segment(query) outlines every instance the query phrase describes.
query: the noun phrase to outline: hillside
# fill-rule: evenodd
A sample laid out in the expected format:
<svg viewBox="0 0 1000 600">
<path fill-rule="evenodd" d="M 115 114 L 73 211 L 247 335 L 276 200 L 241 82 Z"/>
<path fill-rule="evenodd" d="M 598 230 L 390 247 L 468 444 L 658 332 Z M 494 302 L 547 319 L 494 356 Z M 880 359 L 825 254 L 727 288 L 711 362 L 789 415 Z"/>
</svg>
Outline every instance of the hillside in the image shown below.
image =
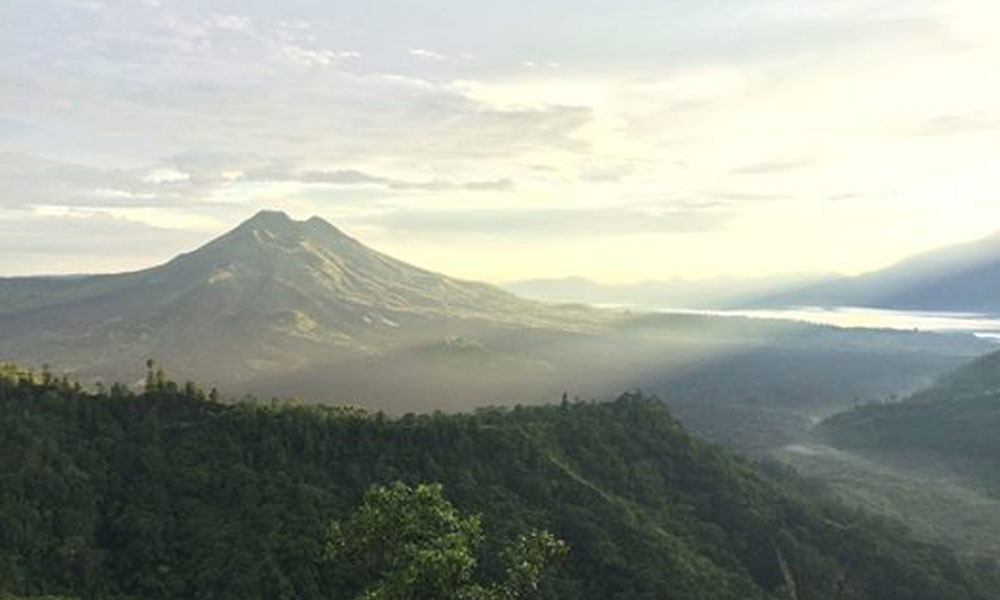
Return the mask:
<svg viewBox="0 0 1000 600">
<path fill-rule="evenodd" d="M 354 506 L 369 483 L 397 480 L 440 481 L 460 509 L 482 512 L 489 541 L 501 541 L 532 526 L 549 529 L 571 544 L 569 562 L 538 591 L 541 598 L 780 599 L 794 586 L 800 599 L 947 600 L 999 598 L 997 572 L 957 561 L 949 553 L 910 540 L 900 526 L 836 507 L 783 472 L 765 472 L 687 434 L 661 403 L 632 393 L 608 404 L 566 403 L 561 406 L 484 410 L 475 414 L 411 416 L 397 419 L 351 410 L 287 406 L 223 405 L 207 401 L 195 387 L 154 381 L 148 392 L 137 396 L 116 385 L 107 395 L 90 395 L 67 383 L 30 381 L 8 368 L 0 388 L 0 594 L 29 595 L 53 594 L 111 598 L 338 598 L 337 568 L 321 559 L 325 526 Z"/>
<path fill-rule="evenodd" d="M 993 314 L 1000 311 L 1000 234 L 973 242 L 931 251 L 909 258 L 887 268 L 855 277 L 841 278 L 775 294 L 767 294 L 754 301 L 741 303 L 745 306 L 787 307 L 792 306 L 855 306 L 887 309 L 948 312 L 967 312 Z"/>
<path fill-rule="evenodd" d="M 894 464 L 931 474 L 946 476 L 964 481 L 995 496 L 1000 496 L 1000 417 L 1000 353 L 994 353 L 983 357 L 941 379 L 937 384 L 898 403 L 865 405 L 825 420 L 817 429 L 817 434 L 835 446 L 871 455 Z"/>
</svg>

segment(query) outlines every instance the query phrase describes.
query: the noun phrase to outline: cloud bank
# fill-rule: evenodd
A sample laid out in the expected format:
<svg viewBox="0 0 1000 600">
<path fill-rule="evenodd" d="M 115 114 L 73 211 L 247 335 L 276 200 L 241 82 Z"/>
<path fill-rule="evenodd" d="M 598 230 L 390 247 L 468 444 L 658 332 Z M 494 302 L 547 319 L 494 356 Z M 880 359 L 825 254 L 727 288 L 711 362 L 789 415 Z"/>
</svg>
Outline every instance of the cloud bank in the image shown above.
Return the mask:
<svg viewBox="0 0 1000 600">
<path fill-rule="evenodd" d="M 987 0 L 818 1 L 760 0 L 716 2 L 495 2 L 458 5 L 440 0 L 405 7 L 387 0 L 335 5 L 317 0 L 283 2 L 42 0 L 0 5 L 0 247 L 0 275 L 133 268 L 160 260 L 219 233 L 261 207 L 325 216 L 382 249 L 457 275 L 498 280 L 577 274 L 606 280 L 875 269 L 912 251 L 987 234 L 1000 219 L 995 133 L 1000 119 L 1000 86 L 992 76 L 1000 50 L 991 26 L 1000 10 Z"/>
</svg>

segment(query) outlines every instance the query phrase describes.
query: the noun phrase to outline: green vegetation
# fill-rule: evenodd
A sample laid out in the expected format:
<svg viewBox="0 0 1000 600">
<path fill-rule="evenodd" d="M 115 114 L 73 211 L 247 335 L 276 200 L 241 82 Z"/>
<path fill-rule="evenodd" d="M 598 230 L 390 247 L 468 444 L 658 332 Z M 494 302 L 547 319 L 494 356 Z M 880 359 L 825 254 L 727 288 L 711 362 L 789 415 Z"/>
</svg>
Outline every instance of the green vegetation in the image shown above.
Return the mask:
<svg viewBox="0 0 1000 600">
<path fill-rule="evenodd" d="M 677 599 L 954 600 L 1000 598 L 1000 578 L 994 568 L 961 562 L 947 551 L 914 541 L 901 526 L 831 504 L 790 474 L 774 467 L 765 471 L 690 436 L 659 402 L 632 392 L 611 403 L 565 403 L 557 406 L 486 410 L 466 415 L 409 415 L 396 419 L 354 410 L 284 405 L 220 405 L 193 385 L 178 385 L 152 374 L 145 392 L 136 395 L 119 385 L 91 394 L 67 382 L 5 370 L 0 380 L 0 592 L 25 597 L 53 594 L 91 598 L 196 599 L 350 598 L 364 592 L 357 570 L 373 563 L 357 558 L 371 548 L 361 534 L 390 525 L 358 517 L 357 507 L 385 501 L 389 507 L 406 503 L 412 488 L 389 486 L 390 496 L 364 495 L 374 485 L 402 481 L 423 491 L 442 514 L 416 513 L 418 522 L 459 536 L 450 547 L 459 566 L 475 557 L 475 576 L 461 570 L 450 582 L 481 587 L 536 579 L 534 569 L 512 574 L 510 557 L 519 552 L 539 566 L 555 553 L 554 540 L 523 532 L 547 530 L 571 547 L 564 563 L 542 580 L 532 595 L 541 598 L 619 599 L 668 597 Z M 404 535 L 419 544 L 441 538 L 419 536 L 421 525 Z M 394 546 L 380 550 L 382 560 L 399 550 Z M 418 486 L 428 481 L 441 482 L 443 489 Z"/>
<path fill-rule="evenodd" d="M 902 469 L 856 454 L 821 445 L 793 444 L 777 452 L 773 456 L 803 476 L 820 481 L 845 504 L 904 522 L 916 538 L 950 547 L 959 555 L 979 559 L 1000 560 L 1000 500 L 956 482 L 954 478 L 931 478 L 909 469 Z"/>
<path fill-rule="evenodd" d="M 994 353 L 981 358 L 941 380 L 939 384 L 902 402 L 865 405 L 827 419 L 817 429 L 817 434 L 834 446 L 852 450 L 926 473 L 956 477 L 959 473 L 966 482 L 994 496 L 1000 496 L 1000 401 L 1000 353 Z"/>
<path fill-rule="evenodd" d="M 535 590 L 548 565 L 566 555 L 566 544 L 545 531 L 520 536 L 501 552 L 505 566 L 504 580 L 485 584 L 476 582 L 477 553 L 483 542 L 482 526 L 479 516 L 464 517 L 443 497 L 441 485 L 420 485 L 413 487 L 397 482 L 389 486 L 374 486 L 366 493 L 364 504 L 344 523 L 335 523 L 331 530 L 329 549 L 331 558 L 349 572 L 354 570 L 355 587 L 365 590 L 359 597 L 365 600 L 405 600 L 415 598 L 458 598 L 464 600 L 513 600 Z"/>
<path fill-rule="evenodd" d="M 0 600 L 76 600 L 76 599 L 64 596 L 52 596 L 48 595 L 44 596 L 35 596 L 28 598 L 16 596 L 8 595 L 0 593 Z"/>
<path fill-rule="evenodd" d="M 36 596 L 29 598 L 22 597 L 9 595 L 4 593 L 0 592 L 0 600 L 76 600 L 76 599 L 64 596 L 52 596 L 48 595 L 44 596 Z"/>
</svg>

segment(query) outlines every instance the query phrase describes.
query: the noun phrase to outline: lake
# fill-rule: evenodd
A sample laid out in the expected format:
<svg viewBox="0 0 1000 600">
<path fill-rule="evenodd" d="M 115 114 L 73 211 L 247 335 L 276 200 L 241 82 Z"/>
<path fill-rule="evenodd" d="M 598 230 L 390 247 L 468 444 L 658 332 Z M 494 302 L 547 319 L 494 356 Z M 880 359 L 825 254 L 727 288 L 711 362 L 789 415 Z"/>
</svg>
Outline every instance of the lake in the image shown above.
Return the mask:
<svg viewBox="0 0 1000 600">
<path fill-rule="evenodd" d="M 972 332 L 978 336 L 1000 342 L 1000 319 L 989 316 L 965 313 L 921 312 L 888 310 L 857 307 L 799 307 L 787 309 L 747 310 L 706 310 L 664 309 L 657 312 L 667 313 L 700 314 L 770 319 L 781 319 L 852 328 L 877 328 L 945 332 Z"/>
</svg>

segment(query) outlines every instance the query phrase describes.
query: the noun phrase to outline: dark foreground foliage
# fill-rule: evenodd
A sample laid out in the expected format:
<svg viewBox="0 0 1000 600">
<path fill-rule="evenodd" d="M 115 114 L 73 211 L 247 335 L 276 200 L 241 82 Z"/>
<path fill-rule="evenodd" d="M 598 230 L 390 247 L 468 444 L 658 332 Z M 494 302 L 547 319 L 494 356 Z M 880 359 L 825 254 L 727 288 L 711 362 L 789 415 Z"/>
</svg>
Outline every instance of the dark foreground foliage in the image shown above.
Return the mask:
<svg viewBox="0 0 1000 600">
<path fill-rule="evenodd" d="M 149 599 L 212 599 L 347 598 L 355 591 L 344 584 L 349 573 L 327 557 L 326 540 L 331 522 L 347 517 L 373 483 L 437 481 L 458 509 L 483 515 L 482 566 L 500 576 L 506 566 L 497 557 L 523 532 L 543 528 L 567 542 L 571 550 L 562 567 L 545 580 L 537 595 L 544 598 L 643 599 L 963 600 L 1000 598 L 1000 581 L 988 567 L 960 563 L 948 552 L 914 542 L 901 527 L 829 504 L 785 472 L 761 470 L 689 435 L 658 401 L 630 393 L 613 402 L 481 411 L 475 414 L 408 416 L 396 419 L 354 411 L 318 407 L 226 405 L 211 401 L 194 386 L 178 386 L 154 376 L 142 395 L 117 386 L 96 395 L 46 376 L 33 378 L 9 369 L 0 378 L 0 594 Z"/>
</svg>

